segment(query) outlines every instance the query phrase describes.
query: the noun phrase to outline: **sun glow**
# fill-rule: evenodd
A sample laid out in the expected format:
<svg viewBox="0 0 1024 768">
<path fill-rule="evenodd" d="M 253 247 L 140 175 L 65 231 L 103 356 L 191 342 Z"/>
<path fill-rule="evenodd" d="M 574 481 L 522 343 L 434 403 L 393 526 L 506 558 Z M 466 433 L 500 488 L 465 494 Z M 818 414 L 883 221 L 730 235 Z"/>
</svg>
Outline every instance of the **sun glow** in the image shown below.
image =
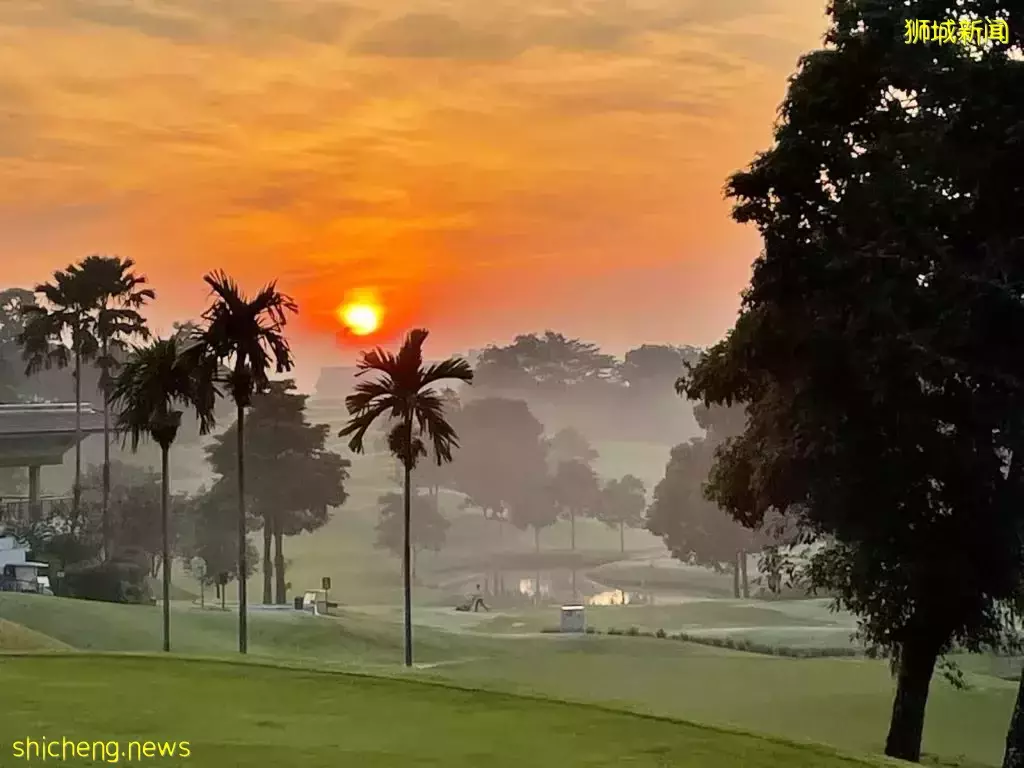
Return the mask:
<svg viewBox="0 0 1024 768">
<path fill-rule="evenodd" d="M 379 307 L 369 303 L 361 302 L 344 304 L 338 311 L 338 316 L 341 322 L 355 335 L 362 336 L 372 333 L 380 327 L 381 311 Z"/>
</svg>

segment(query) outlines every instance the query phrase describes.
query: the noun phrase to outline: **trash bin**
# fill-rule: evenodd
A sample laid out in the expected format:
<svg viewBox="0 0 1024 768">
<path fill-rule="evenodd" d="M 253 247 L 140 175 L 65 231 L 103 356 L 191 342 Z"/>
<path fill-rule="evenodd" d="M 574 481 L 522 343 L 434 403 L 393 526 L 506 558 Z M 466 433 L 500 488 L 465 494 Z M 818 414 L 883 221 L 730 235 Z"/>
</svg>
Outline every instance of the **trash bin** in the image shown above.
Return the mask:
<svg viewBox="0 0 1024 768">
<path fill-rule="evenodd" d="M 304 600 L 303 596 L 294 596 L 294 606 L 295 610 L 303 610 L 304 606 Z"/>
<path fill-rule="evenodd" d="M 584 605 L 566 605 L 561 607 L 561 623 L 560 628 L 562 633 L 582 633 L 586 632 Z"/>
</svg>

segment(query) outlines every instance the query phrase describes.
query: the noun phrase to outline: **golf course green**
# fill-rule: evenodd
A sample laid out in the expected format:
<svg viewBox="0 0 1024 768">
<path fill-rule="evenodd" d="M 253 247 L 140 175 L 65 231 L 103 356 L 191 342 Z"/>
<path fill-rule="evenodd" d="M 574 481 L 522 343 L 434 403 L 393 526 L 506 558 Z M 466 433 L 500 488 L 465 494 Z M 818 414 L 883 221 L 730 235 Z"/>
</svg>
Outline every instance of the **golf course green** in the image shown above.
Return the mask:
<svg viewBox="0 0 1024 768">
<path fill-rule="evenodd" d="M 612 766 L 702 768 L 741 766 L 748 768 L 831 768 L 879 763 L 840 756 L 827 748 L 794 745 L 778 740 L 584 706 L 454 688 L 412 681 L 281 669 L 248 664 L 161 658 L 64 655 L 45 657 L 0 657 L 0 670 L 5 686 L 20 691 L 15 701 L 6 703 L 0 766 L 26 763 L 15 757 L 15 744 L 26 739 L 117 742 L 125 752 L 131 742 L 187 742 L 188 756 L 153 758 L 151 765 L 220 768 L 224 766 L 287 766 L 298 768 L 441 766 L 448 768 L 491 766 L 550 768 Z"/>
</svg>

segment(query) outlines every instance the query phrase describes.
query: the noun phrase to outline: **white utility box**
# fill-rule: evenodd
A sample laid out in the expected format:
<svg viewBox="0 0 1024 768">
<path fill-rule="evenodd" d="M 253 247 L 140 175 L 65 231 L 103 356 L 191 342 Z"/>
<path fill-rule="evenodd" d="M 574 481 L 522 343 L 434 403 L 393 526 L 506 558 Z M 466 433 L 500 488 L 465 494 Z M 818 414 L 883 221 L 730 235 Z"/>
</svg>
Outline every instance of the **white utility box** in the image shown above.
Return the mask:
<svg viewBox="0 0 1024 768">
<path fill-rule="evenodd" d="M 584 605 L 566 605 L 561 607 L 561 619 L 560 628 L 562 633 L 585 633 L 586 627 Z"/>
</svg>

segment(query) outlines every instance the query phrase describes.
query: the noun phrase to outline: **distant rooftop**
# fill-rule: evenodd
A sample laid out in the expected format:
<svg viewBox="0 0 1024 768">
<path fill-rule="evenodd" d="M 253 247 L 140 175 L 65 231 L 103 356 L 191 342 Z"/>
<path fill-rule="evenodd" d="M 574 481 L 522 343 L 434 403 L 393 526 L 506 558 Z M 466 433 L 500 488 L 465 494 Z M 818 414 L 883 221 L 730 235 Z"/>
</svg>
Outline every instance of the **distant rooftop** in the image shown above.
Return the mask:
<svg viewBox="0 0 1024 768">
<path fill-rule="evenodd" d="M 76 407 L 74 403 L 35 403 L 31 404 L 0 404 L 0 435 L 9 436 L 59 433 L 60 434 L 75 433 Z M 103 432 L 102 413 L 94 408 L 91 404 L 83 403 L 81 407 L 81 427 L 83 432 L 88 433 Z"/>
</svg>

